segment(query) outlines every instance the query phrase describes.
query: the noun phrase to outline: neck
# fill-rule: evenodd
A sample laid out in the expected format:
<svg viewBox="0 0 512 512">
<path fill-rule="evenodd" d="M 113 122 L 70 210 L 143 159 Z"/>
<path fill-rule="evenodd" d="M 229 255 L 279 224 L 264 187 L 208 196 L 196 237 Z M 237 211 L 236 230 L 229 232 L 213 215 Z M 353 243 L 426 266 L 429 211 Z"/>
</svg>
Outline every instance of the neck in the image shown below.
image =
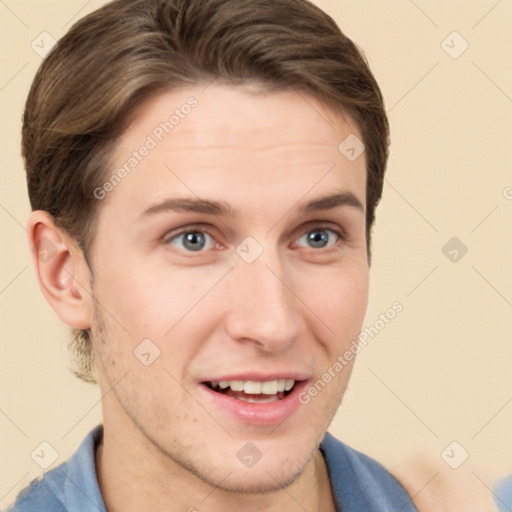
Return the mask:
<svg viewBox="0 0 512 512">
<path fill-rule="evenodd" d="M 288 487 L 275 492 L 263 494 L 245 494 L 226 491 L 209 485 L 165 455 L 155 446 L 135 427 L 127 429 L 118 424 L 107 423 L 104 427 L 104 434 L 96 454 L 96 467 L 100 489 L 108 512 L 133 512 L 147 509 L 156 512 L 199 512 L 229 512 L 243 510 L 247 512 L 273 511 L 302 512 L 306 510 L 313 512 L 336 512 L 334 503 L 327 468 L 321 453 L 317 451 L 303 473 Z"/>
</svg>

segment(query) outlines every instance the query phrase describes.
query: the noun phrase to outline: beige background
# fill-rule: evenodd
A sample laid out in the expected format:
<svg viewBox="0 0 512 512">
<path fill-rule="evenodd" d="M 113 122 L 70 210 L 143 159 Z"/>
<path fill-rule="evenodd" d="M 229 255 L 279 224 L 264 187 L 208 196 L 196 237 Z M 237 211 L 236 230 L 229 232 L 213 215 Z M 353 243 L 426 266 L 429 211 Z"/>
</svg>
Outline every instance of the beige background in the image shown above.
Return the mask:
<svg viewBox="0 0 512 512">
<path fill-rule="evenodd" d="M 468 479 L 475 487 L 491 486 L 496 478 L 512 471 L 512 319 L 512 187 L 511 123 L 512 119 L 512 0 L 444 1 L 321 0 L 317 1 L 364 50 L 384 93 L 392 127 L 392 151 L 383 200 L 378 211 L 372 271 L 371 298 L 365 326 L 369 326 L 397 300 L 405 308 L 361 352 L 345 402 L 330 431 L 356 448 L 367 453 L 402 475 L 408 472 L 407 458 L 422 453 L 441 464 L 434 470 L 427 469 L 417 487 L 418 491 L 439 473 Z M 30 456 L 43 440 L 51 444 L 59 454 L 54 466 L 65 460 L 94 425 L 101 421 L 98 388 L 77 381 L 68 370 L 67 331 L 40 294 L 30 261 L 25 228 L 29 207 L 20 152 L 20 118 L 27 91 L 41 59 L 30 44 L 44 30 L 58 39 L 73 21 L 104 3 L 98 0 L 35 1 L 5 0 L 0 1 L 2 62 L 0 84 L 2 161 L 0 197 L 0 220 L 2 228 L 2 259 L 0 273 L 0 304 L 2 343 L 0 362 L 0 508 L 5 508 L 22 488 L 43 471 Z M 468 461 L 455 471 L 442 461 L 440 453 L 455 440 L 469 453 Z M 455 264 L 441 250 L 455 236 L 469 249 Z M 464 39 L 470 47 L 457 58 L 451 58 L 463 48 Z"/>
</svg>

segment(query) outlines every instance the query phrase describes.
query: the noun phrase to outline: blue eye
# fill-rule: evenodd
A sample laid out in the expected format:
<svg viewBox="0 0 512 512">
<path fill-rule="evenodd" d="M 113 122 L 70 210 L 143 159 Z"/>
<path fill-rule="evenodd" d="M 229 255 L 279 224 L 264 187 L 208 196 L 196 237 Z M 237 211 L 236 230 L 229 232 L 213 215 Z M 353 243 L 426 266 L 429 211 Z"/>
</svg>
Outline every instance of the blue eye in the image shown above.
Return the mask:
<svg viewBox="0 0 512 512">
<path fill-rule="evenodd" d="M 190 227 L 168 238 L 165 243 L 173 246 L 185 252 L 192 253 L 204 252 L 212 249 L 217 246 L 216 240 L 203 228 Z M 340 240 L 345 240 L 344 234 L 333 229 L 319 225 L 307 231 L 299 238 L 295 244 L 302 247 L 307 247 L 315 249 L 322 249 L 333 246 Z"/>
<path fill-rule="evenodd" d="M 169 244 L 188 251 L 197 252 L 205 249 L 209 249 L 213 247 L 215 243 L 211 236 L 207 232 L 192 230 L 190 231 L 185 231 L 175 236 L 169 240 Z M 211 240 L 208 246 L 208 238 Z M 179 243 L 182 239 L 182 244 Z M 178 244 L 174 242 L 178 241 Z"/>
<path fill-rule="evenodd" d="M 316 249 L 320 249 L 331 246 L 336 243 L 340 236 L 336 231 L 329 229 L 325 229 L 319 227 L 309 231 L 299 238 L 298 241 L 305 238 L 307 243 L 312 244 L 309 246 Z M 333 235 L 335 236 L 329 236 L 329 234 Z"/>
</svg>

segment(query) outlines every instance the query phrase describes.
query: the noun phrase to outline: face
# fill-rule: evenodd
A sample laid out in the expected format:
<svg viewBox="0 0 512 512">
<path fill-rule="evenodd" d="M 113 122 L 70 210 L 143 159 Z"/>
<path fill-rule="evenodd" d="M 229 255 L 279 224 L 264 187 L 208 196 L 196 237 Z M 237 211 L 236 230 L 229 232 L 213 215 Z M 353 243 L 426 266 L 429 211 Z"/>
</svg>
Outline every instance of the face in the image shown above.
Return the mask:
<svg viewBox="0 0 512 512">
<path fill-rule="evenodd" d="M 254 93 L 245 88 L 212 86 L 162 94 L 146 102 L 116 146 L 108 179 L 124 166 L 129 170 L 97 192 L 101 209 L 92 259 L 95 300 L 91 302 L 93 343 L 104 400 L 104 423 L 143 443 L 161 466 L 186 468 L 203 481 L 232 491 L 259 492 L 280 488 L 294 481 L 310 463 L 339 405 L 349 379 L 352 361 L 304 405 L 304 392 L 330 369 L 359 333 L 366 310 L 369 277 L 365 233 L 365 156 L 350 161 L 337 148 L 350 133 L 361 137 L 356 127 L 309 97 L 294 92 Z"/>
</svg>

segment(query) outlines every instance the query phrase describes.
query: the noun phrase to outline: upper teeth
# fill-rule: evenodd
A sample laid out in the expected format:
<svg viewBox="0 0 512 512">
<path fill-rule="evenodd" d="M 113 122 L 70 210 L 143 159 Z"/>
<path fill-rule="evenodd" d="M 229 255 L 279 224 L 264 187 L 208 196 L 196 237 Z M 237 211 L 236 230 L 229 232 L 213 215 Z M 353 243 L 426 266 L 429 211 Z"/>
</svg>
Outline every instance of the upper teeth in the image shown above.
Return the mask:
<svg viewBox="0 0 512 512">
<path fill-rule="evenodd" d="M 256 381 L 241 381 L 237 380 L 229 381 L 220 381 L 218 384 L 220 388 L 224 389 L 229 387 L 234 391 L 242 391 L 248 394 L 266 394 L 271 395 L 280 392 L 288 391 L 295 385 L 295 380 L 289 379 L 279 379 L 276 380 L 260 382 Z"/>
</svg>

